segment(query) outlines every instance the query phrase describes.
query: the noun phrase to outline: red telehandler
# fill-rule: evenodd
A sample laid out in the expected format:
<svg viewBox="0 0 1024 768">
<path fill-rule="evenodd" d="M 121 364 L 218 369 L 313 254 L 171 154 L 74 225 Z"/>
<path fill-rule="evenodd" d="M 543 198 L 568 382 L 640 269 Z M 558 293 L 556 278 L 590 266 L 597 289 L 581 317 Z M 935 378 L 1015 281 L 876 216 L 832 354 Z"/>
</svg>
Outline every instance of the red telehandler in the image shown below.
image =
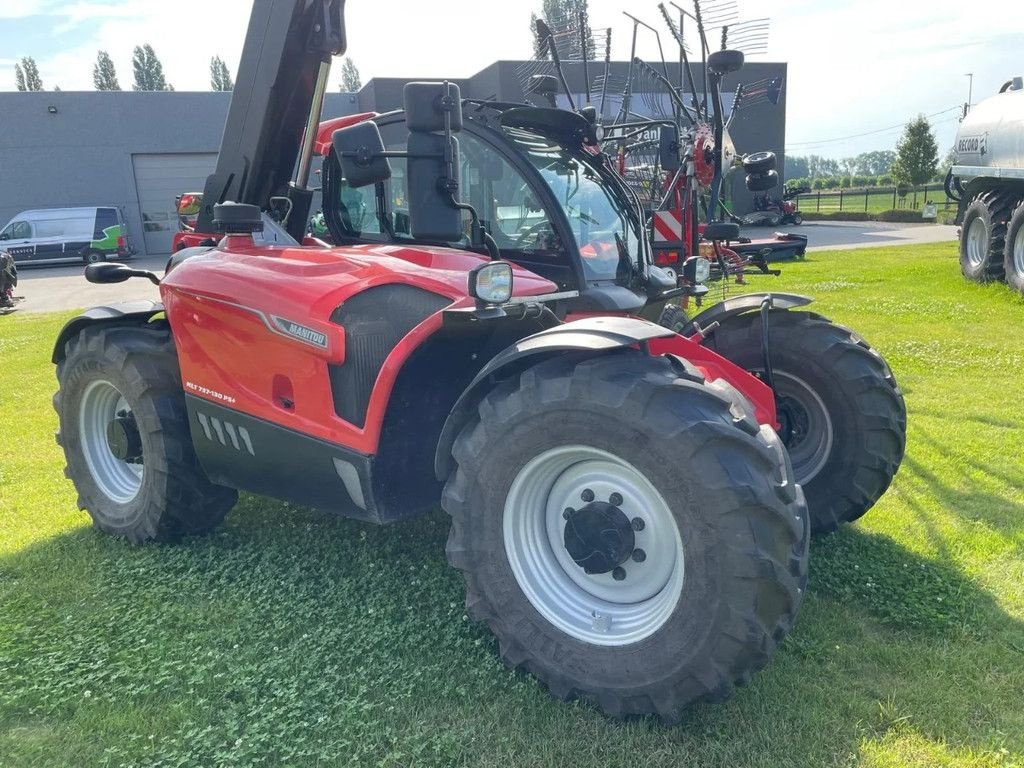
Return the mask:
<svg viewBox="0 0 1024 768">
<path fill-rule="evenodd" d="M 345 50 L 343 0 L 269 0 L 254 5 L 216 170 L 207 181 L 196 230 L 217 233 L 218 243 L 175 252 L 163 277 L 119 264 L 90 264 L 85 277 L 104 284 L 140 277 L 159 283 L 161 300 L 94 308 L 68 322 L 56 341 L 58 437 L 82 507 L 100 530 L 139 544 L 205 533 L 219 526 L 243 489 L 381 524 L 397 522 L 440 505 L 453 518 L 446 556 L 466 576 L 467 610 L 496 634 L 505 663 L 536 675 L 557 698 L 588 698 L 611 716 L 654 713 L 671 722 L 695 700 L 721 700 L 765 665 L 795 620 L 806 582 L 810 520 L 785 447 L 767 353 L 761 379 L 702 343 L 710 331 L 744 310 L 731 305 L 687 337 L 644 319 L 687 290 L 653 264 L 643 213 L 592 140 L 592 123 L 577 112 L 463 102 L 449 83 L 410 83 L 401 115 L 392 116 L 403 145 L 385 147 L 389 121 L 364 119 L 344 129 L 318 127 L 331 59 Z M 309 169 L 318 138 L 325 158 L 325 211 L 338 246 L 303 238 L 310 207 Z M 876 429 L 890 403 L 882 400 L 861 416 L 867 433 Z M 851 359 L 840 329 L 829 352 L 840 367 Z M 459 173 L 470 157 L 482 164 L 477 175 Z M 473 141 L 481 135 L 501 137 L 499 145 Z"/>
</svg>

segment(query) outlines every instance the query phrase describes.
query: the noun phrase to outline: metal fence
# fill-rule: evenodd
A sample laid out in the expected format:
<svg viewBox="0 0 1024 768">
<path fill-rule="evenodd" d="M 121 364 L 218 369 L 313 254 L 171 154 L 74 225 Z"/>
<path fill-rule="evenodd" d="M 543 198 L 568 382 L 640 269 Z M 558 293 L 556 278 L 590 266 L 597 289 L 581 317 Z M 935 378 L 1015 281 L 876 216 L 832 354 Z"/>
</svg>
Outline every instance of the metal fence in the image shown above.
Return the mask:
<svg viewBox="0 0 1024 768">
<path fill-rule="evenodd" d="M 933 184 L 907 190 L 902 196 L 898 187 L 873 187 L 833 191 L 813 191 L 800 196 L 798 200 L 798 209 L 807 212 L 833 212 L 837 211 L 860 212 L 881 212 L 887 210 L 920 210 L 927 203 L 935 204 L 938 210 L 950 210 L 955 208 L 955 202 L 947 198 L 941 184 Z"/>
</svg>

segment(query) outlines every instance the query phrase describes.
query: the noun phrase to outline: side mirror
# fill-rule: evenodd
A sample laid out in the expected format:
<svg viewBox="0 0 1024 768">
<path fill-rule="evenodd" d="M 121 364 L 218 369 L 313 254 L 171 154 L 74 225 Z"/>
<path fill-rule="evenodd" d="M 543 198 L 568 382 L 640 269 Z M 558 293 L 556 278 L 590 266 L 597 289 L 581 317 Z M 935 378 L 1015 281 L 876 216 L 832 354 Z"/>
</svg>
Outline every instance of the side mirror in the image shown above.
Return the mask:
<svg viewBox="0 0 1024 768">
<path fill-rule="evenodd" d="M 542 74 L 535 75 L 530 78 L 524 95 L 536 95 L 542 97 L 548 102 L 551 107 L 557 107 L 556 98 L 560 90 L 558 78 L 553 75 L 547 75 Z"/>
<path fill-rule="evenodd" d="M 709 71 L 714 75 L 721 76 L 735 72 L 741 69 L 744 65 L 745 57 L 742 51 L 736 50 L 719 50 L 711 53 L 707 59 L 707 66 Z"/>
<path fill-rule="evenodd" d="M 160 281 L 156 274 L 143 270 L 135 270 L 123 264 L 105 263 L 101 262 L 87 265 L 84 274 L 88 282 L 98 284 L 110 284 L 123 282 L 133 277 L 145 277 L 158 286 Z"/>
<path fill-rule="evenodd" d="M 409 132 L 424 132 L 433 133 L 445 131 L 458 132 L 462 130 L 463 118 L 459 85 L 451 83 L 412 82 L 405 85 L 403 93 L 404 108 Z"/>
<path fill-rule="evenodd" d="M 343 176 L 349 185 L 354 188 L 375 184 L 391 178 L 391 168 L 387 157 L 383 154 L 385 150 L 378 126 L 374 122 L 368 121 L 337 130 L 332 135 L 332 146 L 341 166 Z"/>
<path fill-rule="evenodd" d="M 679 170 L 681 164 L 678 127 L 664 125 L 660 127 L 659 138 L 659 162 L 663 170 L 673 172 Z"/>
<path fill-rule="evenodd" d="M 10 235 L 8 233 L 4 232 L 0 234 L 0 240 L 6 240 L 10 239 Z"/>
<path fill-rule="evenodd" d="M 459 168 L 459 151 L 457 139 L 431 133 L 410 132 L 408 143 L 408 190 L 410 229 L 413 238 L 446 242 L 453 242 L 463 238 L 462 212 L 453 199 L 458 190 L 457 180 L 447 176 L 451 169 Z M 445 157 L 450 157 L 450 166 Z"/>
<path fill-rule="evenodd" d="M 412 238 L 445 242 L 459 241 L 464 235 L 462 209 L 467 208 L 458 201 L 460 159 L 458 142 L 451 134 L 461 130 L 463 122 L 460 91 L 457 85 L 447 82 L 437 83 L 415 82 L 404 86 L 404 106 L 409 133 L 407 159 L 407 181 L 410 227 Z"/>
</svg>

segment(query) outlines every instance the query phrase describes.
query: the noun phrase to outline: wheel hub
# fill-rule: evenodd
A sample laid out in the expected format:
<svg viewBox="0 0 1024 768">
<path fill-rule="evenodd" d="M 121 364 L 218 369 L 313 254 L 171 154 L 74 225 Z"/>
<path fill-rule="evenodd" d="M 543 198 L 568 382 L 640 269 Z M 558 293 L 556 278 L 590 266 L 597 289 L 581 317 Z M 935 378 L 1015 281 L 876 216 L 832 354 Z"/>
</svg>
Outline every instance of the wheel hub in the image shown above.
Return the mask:
<svg viewBox="0 0 1024 768">
<path fill-rule="evenodd" d="M 118 459 L 127 463 L 141 463 L 142 453 L 142 441 L 133 415 L 122 410 L 116 417 L 107 424 L 106 433 L 108 447 L 113 455 Z"/>
<path fill-rule="evenodd" d="M 607 502 L 594 501 L 577 510 L 566 509 L 567 521 L 564 530 L 564 545 L 573 561 L 588 574 L 605 574 L 613 571 L 631 557 L 635 547 L 635 534 L 630 520 L 620 508 Z"/>
</svg>

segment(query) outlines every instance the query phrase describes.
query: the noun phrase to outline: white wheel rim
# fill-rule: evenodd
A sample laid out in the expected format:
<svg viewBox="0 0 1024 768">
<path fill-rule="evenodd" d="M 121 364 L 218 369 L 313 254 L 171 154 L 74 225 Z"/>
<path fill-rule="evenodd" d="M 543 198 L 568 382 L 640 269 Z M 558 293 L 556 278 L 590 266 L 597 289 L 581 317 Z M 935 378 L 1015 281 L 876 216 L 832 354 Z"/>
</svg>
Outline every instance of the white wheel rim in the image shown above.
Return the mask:
<svg viewBox="0 0 1024 768">
<path fill-rule="evenodd" d="M 129 463 L 120 459 L 111 451 L 107 436 L 107 427 L 122 411 L 130 414 L 131 410 L 121 392 L 110 381 L 98 380 L 90 383 L 83 394 L 79 414 L 79 426 L 81 447 L 93 480 L 101 492 L 116 503 L 126 504 L 136 497 L 141 487 L 144 471 L 142 464 Z"/>
<path fill-rule="evenodd" d="M 967 258 L 971 266 L 976 268 L 983 265 L 987 257 L 989 236 L 988 238 L 988 229 L 983 219 L 979 217 L 973 220 L 968 229 L 966 241 L 967 249 Z"/>
<path fill-rule="evenodd" d="M 1014 239 L 1012 249 L 1012 260 L 1015 272 L 1020 276 L 1024 276 L 1024 224 L 1018 228 Z"/>
<path fill-rule="evenodd" d="M 518 473 L 508 493 L 502 519 L 506 555 L 519 586 L 535 609 L 556 628 L 579 640 L 599 646 L 620 646 L 640 641 L 657 631 L 671 616 L 680 599 L 684 576 L 682 539 L 671 510 L 655 487 L 633 466 L 613 454 L 583 445 L 569 445 L 546 451 L 528 462 Z M 644 529 L 634 530 L 635 548 L 647 556 L 641 563 L 629 558 L 620 565 L 627 577 L 617 581 L 611 573 L 589 574 L 573 561 L 564 544 L 565 509 L 585 507 L 584 491 L 591 491 L 597 501 L 608 501 L 614 493 L 623 497 L 618 507 L 629 519 L 641 518 Z"/>
</svg>

